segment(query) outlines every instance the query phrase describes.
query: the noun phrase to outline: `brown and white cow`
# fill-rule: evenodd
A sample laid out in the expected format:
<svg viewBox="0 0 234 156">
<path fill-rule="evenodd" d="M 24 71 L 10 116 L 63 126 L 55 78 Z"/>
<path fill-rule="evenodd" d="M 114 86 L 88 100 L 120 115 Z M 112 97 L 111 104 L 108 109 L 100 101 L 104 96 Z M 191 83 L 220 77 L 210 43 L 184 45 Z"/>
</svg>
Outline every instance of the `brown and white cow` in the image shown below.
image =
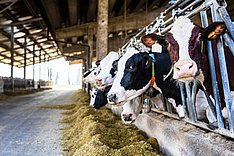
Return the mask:
<svg viewBox="0 0 234 156">
<path fill-rule="evenodd" d="M 209 64 L 207 55 L 207 51 L 204 43 L 206 43 L 207 39 L 212 40 L 212 42 L 216 42 L 216 39 L 225 32 L 225 24 L 222 22 L 216 22 L 206 28 L 202 28 L 192 23 L 190 19 L 183 16 L 180 16 L 174 23 L 172 28 L 166 35 L 166 39 L 169 43 L 168 48 L 169 54 L 170 52 L 170 57 L 173 63 L 173 67 L 174 71 L 173 78 L 178 80 L 184 82 L 188 81 L 189 82 L 194 80 L 199 81 L 204 84 L 208 92 L 212 94 L 211 82 Z M 229 68 L 234 67 L 234 56 L 230 52 L 227 46 L 224 45 L 225 55 L 227 65 L 227 69 L 229 74 L 230 87 L 231 91 L 234 91 L 234 71 Z M 221 82 L 220 72 L 219 68 L 217 50 L 217 45 L 213 44 L 213 50 L 215 63 L 217 71 L 216 71 L 218 82 Z"/>
</svg>

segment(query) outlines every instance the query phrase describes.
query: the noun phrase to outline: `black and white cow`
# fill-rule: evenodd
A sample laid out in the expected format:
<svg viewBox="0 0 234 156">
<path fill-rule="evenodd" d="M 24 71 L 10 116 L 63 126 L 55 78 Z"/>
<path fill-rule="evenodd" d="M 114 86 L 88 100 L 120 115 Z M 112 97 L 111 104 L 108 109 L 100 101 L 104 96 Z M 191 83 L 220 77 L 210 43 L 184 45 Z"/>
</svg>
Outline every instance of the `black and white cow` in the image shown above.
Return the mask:
<svg viewBox="0 0 234 156">
<path fill-rule="evenodd" d="M 143 106 L 143 103 L 141 97 L 137 97 L 124 103 L 123 108 L 123 110 L 121 114 L 121 118 L 124 124 L 130 124 L 134 122 L 142 110 Z"/>
<path fill-rule="evenodd" d="M 109 52 L 107 56 L 101 60 L 100 65 L 100 69 L 101 67 L 100 73 L 95 77 L 96 83 L 97 88 L 100 89 L 105 89 L 106 85 L 107 86 L 113 85 L 112 84 L 115 78 L 115 72 L 114 74 L 112 70 L 112 65 L 115 61 L 119 59 L 119 54 L 116 52 Z"/>
<path fill-rule="evenodd" d="M 143 101 L 145 97 L 143 96 L 144 97 L 139 96 L 141 97 L 137 97 L 124 103 L 123 108 L 123 110 L 121 114 L 121 118 L 124 124 L 129 124 L 133 123 L 141 112 L 144 111 L 145 108 L 144 107 Z M 150 99 L 152 103 L 152 106 L 150 106 L 160 110 L 164 110 L 164 104 L 162 100 L 161 94 L 158 94 L 157 96 Z"/>
<path fill-rule="evenodd" d="M 172 78 L 172 74 L 170 74 L 172 64 L 168 52 L 164 46 L 162 53 L 153 53 L 155 59 L 155 63 L 148 53 L 143 52 L 139 52 L 136 48 L 129 48 L 125 54 L 121 57 L 118 63 L 118 70 L 116 78 L 108 94 L 108 99 L 110 103 L 119 103 L 128 101 L 137 97 L 144 93 L 147 89 L 149 87 L 152 76 L 152 64 L 153 62 L 155 67 L 154 70 L 156 78 L 156 84 L 161 90 L 164 96 L 168 98 L 173 98 L 176 102 L 176 109 L 180 117 L 184 117 L 184 113 L 182 105 L 180 91 L 178 86 Z"/>
</svg>

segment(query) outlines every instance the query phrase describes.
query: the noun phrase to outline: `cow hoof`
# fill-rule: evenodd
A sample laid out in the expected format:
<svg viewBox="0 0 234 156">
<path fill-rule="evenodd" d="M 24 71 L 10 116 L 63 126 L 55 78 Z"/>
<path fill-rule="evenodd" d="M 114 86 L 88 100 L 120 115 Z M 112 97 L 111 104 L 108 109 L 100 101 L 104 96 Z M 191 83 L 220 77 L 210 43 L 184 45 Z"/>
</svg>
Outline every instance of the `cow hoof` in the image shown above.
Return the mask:
<svg viewBox="0 0 234 156">
<path fill-rule="evenodd" d="M 214 123 L 209 123 L 207 126 L 211 129 L 213 130 L 218 129 L 218 123 L 216 122 L 212 122 Z"/>
</svg>

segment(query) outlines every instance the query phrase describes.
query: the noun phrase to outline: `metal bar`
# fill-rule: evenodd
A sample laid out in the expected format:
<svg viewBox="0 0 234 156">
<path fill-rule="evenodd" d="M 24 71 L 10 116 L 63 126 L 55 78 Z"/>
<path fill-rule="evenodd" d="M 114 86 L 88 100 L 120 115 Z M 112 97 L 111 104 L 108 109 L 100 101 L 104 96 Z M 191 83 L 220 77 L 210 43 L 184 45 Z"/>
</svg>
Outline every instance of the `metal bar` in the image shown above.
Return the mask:
<svg viewBox="0 0 234 156">
<path fill-rule="evenodd" d="M 1 0 L 0 3 L 1 4 L 3 4 L 11 2 L 17 2 L 19 0 Z"/>
<path fill-rule="evenodd" d="M 186 122 L 187 123 L 191 124 L 195 126 L 203 129 L 206 130 L 213 132 L 217 134 L 219 134 L 223 135 L 227 137 L 234 138 L 234 133 L 229 133 L 231 132 L 225 129 L 217 129 L 213 130 L 207 127 L 209 126 L 204 122 L 199 121 L 195 122 L 193 122 L 190 120 L 186 118 L 184 118 L 182 119 L 177 116 L 178 115 L 173 114 L 163 111 L 160 110 L 155 108 L 151 108 L 151 111 L 161 114 L 162 114 L 171 118 L 173 118 L 177 120 Z M 150 116 L 152 115 L 150 114 L 146 114 Z M 152 117 L 154 117 L 153 115 Z"/>
<path fill-rule="evenodd" d="M 230 93 L 230 89 L 228 75 L 227 70 L 225 56 L 224 54 L 223 39 L 221 35 L 217 40 L 218 59 L 219 61 L 221 75 L 223 90 L 224 94 L 224 98 L 227 109 L 228 117 L 229 127 L 231 132 L 234 132 L 234 115 L 231 114 L 234 113 L 234 108 L 232 108 L 232 101 Z M 214 23 L 216 21 L 220 21 L 222 20 L 221 16 L 218 11 L 218 9 L 220 6 L 219 4 L 215 3 L 215 4 L 211 6 L 212 19 Z"/>
<path fill-rule="evenodd" d="M 169 103 L 167 98 L 162 95 L 163 96 L 163 100 L 166 106 L 166 108 L 167 112 L 172 113 L 172 108 L 170 103 Z"/>
<path fill-rule="evenodd" d="M 43 74 L 44 80 L 45 82 L 46 78 L 45 79 L 46 75 L 45 73 L 47 72 L 45 72 L 46 68 L 46 56 L 45 58 L 46 54 L 42 55 L 44 56 L 44 65 L 43 69 L 44 67 L 43 71 L 44 70 Z"/>
<path fill-rule="evenodd" d="M 225 43 L 229 48 L 233 55 L 234 55 L 234 43 L 232 38 L 226 33 L 223 35 L 223 38 Z"/>
<path fill-rule="evenodd" d="M 25 89 L 27 86 L 26 73 L 26 66 L 27 52 L 27 39 L 25 36 L 24 41 L 24 85 Z"/>
<path fill-rule="evenodd" d="M 225 101 L 227 109 L 228 115 L 229 127 L 231 132 L 234 132 L 234 107 L 232 107 L 232 101 L 230 93 L 230 88 L 229 83 L 227 70 L 225 56 L 224 54 L 223 43 L 222 37 L 221 36 L 219 40 L 218 38 L 217 45 L 218 53 L 218 57 L 220 64 L 220 69 L 222 81 L 223 88 Z"/>
<path fill-rule="evenodd" d="M 214 62 L 214 58 L 212 50 L 212 46 L 210 41 L 208 41 L 206 42 L 207 46 L 208 54 L 210 70 L 211 74 L 212 89 L 213 91 L 215 103 L 217 117 L 218 125 L 219 128 L 224 128 L 223 118 L 222 115 L 220 105 L 220 101 L 219 90 L 216 75 L 216 71 Z M 208 22 L 207 13 L 206 11 L 202 11 L 200 12 L 202 27 L 206 27 L 208 26 Z"/>
<path fill-rule="evenodd" d="M 186 7 L 181 10 L 179 10 L 179 14 L 177 15 L 180 15 L 184 12 L 189 8 L 197 4 L 203 0 L 197 0 L 195 1 L 194 1 Z M 166 21 L 165 20 L 164 25 L 168 25 L 169 23 L 173 22 L 173 17 L 171 17 Z"/>
<path fill-rule="evenodd" d="M 182 103 L 185 114 L 186 117 L 188 117 L 188 113 L 186 104 L 186 100 L 185 101 L 186 98 L 185 97 L 184 88 L 185 90 L 184 85 L 184 83 L 180 81 L 179 82 L 180 90 Z"/>
<path fill-rule="evenodd" d="M 225 7 L 221 7 L 217 9 L 219 10 L 218 11 L 222 19 L 225 23 L 230 34 L 233 40 L 234 40 L 234 26 L 230 17 Z"/>
<path fill-rule="evenodd" d="M 164 15 L 170 12 L 171 11 L 184 1 L 185 0 L 178 0 L 177 2 L 163 12 Z"/>
<path fill-rule="evenodd" d="M 205 3 L 204 3 L 198 7 L 193 10 L 193 11 L 188 14 L 185 15 L 185 17 L 191 18 L 192 17 L 203 10 L 205 10 L 210 6 L 213 4 L 211 2 L 207 2 Z M 166 27 L 165 28 L 163 31 L 160 32 L 165 33 L 170 30 L 170 28 L 174 25 L 172 24 L 170 25 L 169 25 Z"/>
<path fill-rule="evenodd" d="M 41 51 L 40 49 L 39 56 L 39 80 L 38 89 L 42 88 L 41 87 Z"/>
<path fill-rule="evenodd" d="M 15 27 L 11 26 L 11 84 L 12 82 L 11 86 L 12 84 L 11 88 L 14 93 L 14 28 Z"/>
<path fill-rule="evenodd" d="M 35 43 L 33 46 L 33 88 L 35 88 L 35 51 L 34 53 L 35 49 Z"/>
<path fill-rule="evenodd" d="M 195 80 L 193 81 L 192 92 L 191 96 L 192 104 L 192 105 L 194 108 L 195 121 L 197 121 L 197 113 L 195 105 L 196 99 L 197 89 L 197 85 Z"/>
<path fill-rule="evenodd" d="M 189 85 L 189 82 L 185 82 L 185 87 L 188 101 L 187 105 L 188 103 L 188 106 L 189 118 L 194 122 L 198 121 L 197 120 L 195 111 L 194 104 L 192 101 L 191 94 L 191 89 Z"/>
<path fill-rule="evenodd" d="M 9 24 L 4 25 L 0 25 L 0 27 L 1 29 L 7 27 L 11 26 L 15 26 L 24 24 L 29 23 L 40 21 L 44 20 L 43 19 L 42 17 L 37 17 L 39 18 L 35 18 L 27 20 L 16 22 Z"/>
</svg>

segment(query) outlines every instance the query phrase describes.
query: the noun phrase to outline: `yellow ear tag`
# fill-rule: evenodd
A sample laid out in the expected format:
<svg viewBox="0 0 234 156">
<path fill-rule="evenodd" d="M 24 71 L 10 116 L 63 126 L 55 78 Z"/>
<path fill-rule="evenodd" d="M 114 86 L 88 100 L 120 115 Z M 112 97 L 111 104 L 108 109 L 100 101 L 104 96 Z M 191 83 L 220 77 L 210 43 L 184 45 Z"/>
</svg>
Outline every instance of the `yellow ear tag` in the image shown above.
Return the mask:
<svg viewBox="0 0 234 156">
<path fill-rule="evenodd" d="M 215 35 L 215 32 L 213 30 L 210 34 L 209 32 L 208 39 Z"/>
<path fill-rule="evenodd" d="M 146 64 L 147 66 L 149 62 L 149 61 L 147 59 Z"/>
</svg>

